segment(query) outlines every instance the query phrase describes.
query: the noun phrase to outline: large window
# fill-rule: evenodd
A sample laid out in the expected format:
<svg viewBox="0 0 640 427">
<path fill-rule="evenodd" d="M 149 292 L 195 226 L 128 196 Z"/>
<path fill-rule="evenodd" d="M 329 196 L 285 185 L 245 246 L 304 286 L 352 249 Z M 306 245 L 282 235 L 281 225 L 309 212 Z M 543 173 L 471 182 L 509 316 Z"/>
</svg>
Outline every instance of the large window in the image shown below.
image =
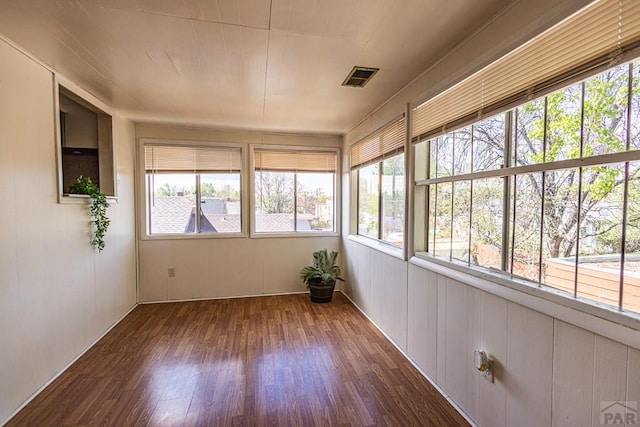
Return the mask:
<svg viewBox="0 0 640 427">
<path fill-rule="evenodd" d="M 352 176 L 357 182 L 357 234 L 386 242 L 398 247 L 403 247 L 404 243 L 405 211 L 405 172 L 404 143 L 405 138 L 404 119 L 400 119 L 357 143 L 351 148 L 351 160 Z"/>
<path fill-rule="evenodd" d="M 240 147 L 172 145 L 161 143 L 147 143 L 144 147 L 145 162 L 146 194 L 146 226 L 148 235 L 183 235 L 229 233 L 240 233 L 242 229 L 241 202 L 241 151 Z"/>
<path fill-rule="evenodd" d="M 640 62 L 620 65 L 489 118 L 478 120 L 461 128 L 431 137 L 421 142 L 426 158 L 415 159 L 428 165 L 428 178 L 417 183 L 426 186 L 426 253 L 460 264 L 474 266 L 565 293 L 570 296 L 634 312 L 640 313 L 640 129 Z"/>
<path fill-rule="evenodd" d="M 336 211 L 335 202 L 337 170 L 337 151 L 332 149 L 328 151 L 271 147 L 254 149 L 254 232 L 259 233 L 334 233 L 336 229 Z"/>
</svg>

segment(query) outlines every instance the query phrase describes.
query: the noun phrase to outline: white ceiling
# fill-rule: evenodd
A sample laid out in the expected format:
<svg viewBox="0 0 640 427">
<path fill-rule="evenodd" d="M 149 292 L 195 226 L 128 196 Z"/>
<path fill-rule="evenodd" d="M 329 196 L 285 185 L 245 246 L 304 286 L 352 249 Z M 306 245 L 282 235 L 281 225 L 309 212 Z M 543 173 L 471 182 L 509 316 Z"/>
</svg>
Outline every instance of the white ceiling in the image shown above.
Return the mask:
<svg viewBox="0 0 640 427">
<path fill-rule="evenodd" d="M 506 5 L 510 0 L 297 0 L 0 0 L 0 32 L 39 59 L 134 120 L 152 121 L 271 130 L 344 133 Z M 365 88 L 342 87 L 341 83 L 354 65 L 381 68 Z"/>
</svg>

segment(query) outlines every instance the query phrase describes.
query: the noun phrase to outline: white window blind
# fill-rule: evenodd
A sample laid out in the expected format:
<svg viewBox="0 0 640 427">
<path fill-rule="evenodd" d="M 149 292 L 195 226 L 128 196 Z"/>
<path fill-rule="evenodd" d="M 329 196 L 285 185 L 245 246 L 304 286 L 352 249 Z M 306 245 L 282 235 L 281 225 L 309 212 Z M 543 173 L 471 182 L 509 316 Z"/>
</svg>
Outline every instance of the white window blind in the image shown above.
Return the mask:
<svg viewBox="0 0 640 427">
<path fill-rule="evenodd" d="M 299 151 L 277 150 L 268 150 L 256 149 L 254 153 L 254 164 L 255 170 L 277 172 L 335 172 L 337 168 L 337 155 L 335 151 Z"/>
<path fill-rule="evenodd" d="M 217 147 L 209 147 L 157 145 L 147 144 L 145 147 L 145 169 L 147 173 L 182 173 L 186 172 L 197 173 L 236 172 L 240 172 L 241 168 L 241 153 L 240 148 L 231 147 L 227 148 Z"/>
<path fill-rule="evenodd" d="M 601 67 L 613 65 L 627 51 L 637 48 L 640 37 L 640 0 L 601 0 L 593 3 L 480 71 L 414 109 L 412 132 L 412 137 L 422 139 L 444 132 L 466 121 L 476 121 L 480 118 L 502 111 L 517 103 L 521 103 L 545 93 L 550 87 Z"/>
<path fill-rule="evenodd" d="M 401 118 L 369 136 L 359 141 L 352 146 L 350 156 L 351 168 L 359 167 L 379 161 L 386 157 L 391 157 L 403 151 L 405 139 L 405 119 Z"/>
</svg>

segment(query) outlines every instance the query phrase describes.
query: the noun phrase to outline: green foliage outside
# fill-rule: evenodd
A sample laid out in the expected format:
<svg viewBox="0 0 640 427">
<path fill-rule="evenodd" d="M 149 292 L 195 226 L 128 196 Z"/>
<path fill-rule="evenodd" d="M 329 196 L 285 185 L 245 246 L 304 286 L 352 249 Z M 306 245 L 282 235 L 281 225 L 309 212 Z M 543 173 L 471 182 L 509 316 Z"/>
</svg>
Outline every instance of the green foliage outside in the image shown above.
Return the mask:
<svg viewBox="0 0 640 427">
<path fill-rule="evenodd" d="M 540 251 L 547 258 L 575 256 L 577 251 L 582 255 L 620 254 L 623 204 L 625 189 L 624 163 L 583 167 L 580 187 L 580 168 L 551 171 L 540 172 L 490 180 L 475 180 L 472 186 L 463 183 L 441 184 L 430 189 L 430 239 L 470 239 L 472 253 L 475 244 L 488 245 L 499 251 L 502 247 L 502 208 L 503 178 L 512 180 L 510 196 L 509 239 L 513 239 L 515 261 L 531 265 L 538 263 Z M 625 151 L 628 131 L 630 138 L 630 149 L 640 149 L 640 64 L 634 64 L 631 105 L 628 105 L 629 65 L 623 65 L 515 109 L 513 113 L 513 166 L 520 166 L 588 157 Z M 467 173 L 471 161 L 474 172 L 496 168 L 505 161 L 502 157 L 505 140 L 504 114 L 480 121 L 473 126 L 431 140 L 431 177 Z M 632 161 L 629 165 L 626 247 L 627 253 L 640 251 L 640 163 Z M 463 230 L 466 216 L 471 216 L 471 237 Z M 473 131 L 473 156 L 468 151 L 469 133 Z M 579 248 L 575 247 L 579 231 Z M 631 109 L 631 122 L 627 119 Z M 469 210 L 471 197 L 473 209 Z"/>
<path fill-rule="evenodd" d="M 294 184 L 293 173 L 282 173 L 260 172 L 256 174 L 255 182 L 256 190 L 256 202 L 257 206 L 264 213 L 292 213 L 294 210 Z"/>
<path fill-rule="evenodd" d="M 202 197 L 214 197 L 224 199 L 240 199 L 240 191 L 227 184 L 218 188 L 212 182 L 202 182 L 200 188 Z M 190 197 L 195 195 L 195 186 L 186 187 L 182 186 L 172 185 L 166 183 L 157 189 L 157 195 L 167 197 L 176 196 L 181 193 L 185 197 Z"/>
</svg>

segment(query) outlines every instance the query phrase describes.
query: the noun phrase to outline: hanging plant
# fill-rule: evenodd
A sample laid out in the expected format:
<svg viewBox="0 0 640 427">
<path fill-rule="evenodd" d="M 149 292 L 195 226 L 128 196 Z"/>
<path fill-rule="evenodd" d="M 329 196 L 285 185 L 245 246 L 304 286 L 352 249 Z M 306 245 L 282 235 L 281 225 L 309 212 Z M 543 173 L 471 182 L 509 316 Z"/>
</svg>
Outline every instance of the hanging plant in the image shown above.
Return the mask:
<svg viewBox="0 0 640 427">
<path fill-rule="evenodd" d="M 94 182 L 88 177 L 80 176 L 73 185 L 69 189 L 70 194 L 81 194 L 88 195 L 91 199 L 90 212 L 92 220 L 94 234 L 90 243 L 101 252 L 104 248 L 105 244 L 104 237 L 108 228 L 110 221 L 106 214 L 109 203 L 106 196 Z"/>
</svg>

